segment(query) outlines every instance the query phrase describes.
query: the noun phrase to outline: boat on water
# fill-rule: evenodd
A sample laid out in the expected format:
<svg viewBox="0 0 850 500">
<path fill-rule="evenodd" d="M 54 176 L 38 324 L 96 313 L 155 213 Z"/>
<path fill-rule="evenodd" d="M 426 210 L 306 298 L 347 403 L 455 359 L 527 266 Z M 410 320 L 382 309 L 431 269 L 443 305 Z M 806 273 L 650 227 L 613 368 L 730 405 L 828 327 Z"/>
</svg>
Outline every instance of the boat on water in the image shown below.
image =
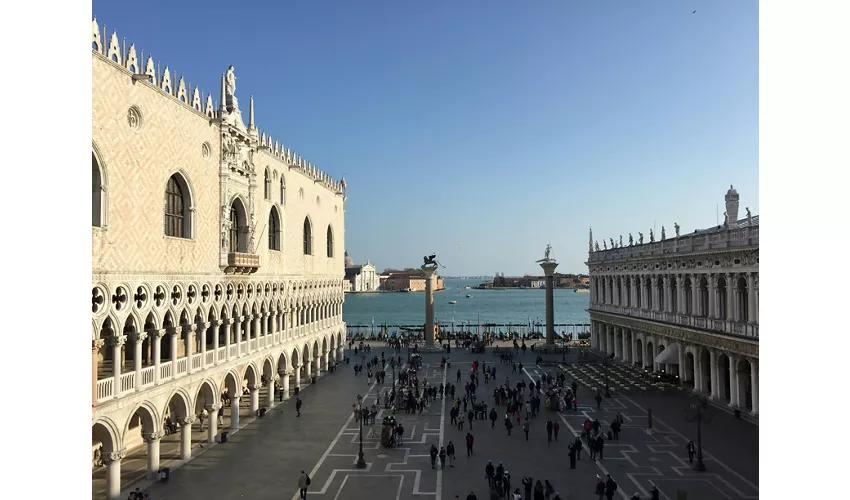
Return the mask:
<svg viewBox="0 0 850 500">
<path fill-rule="evenodd" d="M 465 289 L 470 289 L 471 287 L 470 286 L 466 286 Z"/>
<path fill-rule="evenodd" d="M 457 304 L 457 301 L 456 300 L 452 300 L 447 303 L 451 304 Z"/>
<path fill-rule="evenodd" d="M 579 288 L 575 289 L 574 288 L 574 293 L 589 293 L 589 289 L 585 288 L 577 289 Z"/>
<path fill-rule="evenodd" d="M 468 294 L 467 293 L 466 298 L 472 298 L 472 295 Z"/>
</svg>

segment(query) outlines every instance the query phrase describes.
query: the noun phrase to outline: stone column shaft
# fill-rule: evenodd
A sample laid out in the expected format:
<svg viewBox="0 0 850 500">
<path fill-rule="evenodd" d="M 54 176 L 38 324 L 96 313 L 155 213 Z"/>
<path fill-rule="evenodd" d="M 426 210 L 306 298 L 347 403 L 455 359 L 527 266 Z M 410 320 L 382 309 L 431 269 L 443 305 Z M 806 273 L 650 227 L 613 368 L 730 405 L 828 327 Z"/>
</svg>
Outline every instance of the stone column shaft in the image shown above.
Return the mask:
<svg viewBox="0 0 850 500">
<path fill-rule="evenodd" d="M 755 416 L 758 414 L 759 398 L 758 385 L 759 387 L 759 369 L 758 362 L 752 360 L 750 361 L 751 371 L 750 375 L 751 377 L 752 409 L 751 414 Z"/>
<path fill-rule="evenodd" d="M 115 453 L 110 453 L 108 457 L 103 457 L 104 463 L 107 469 L 106 478 L 107 500 L 121 500 L 121 462 L 126 452 L 122 450 L 121 452 Z"/>
<path fill-rule="evenodd" d="M 435 344 L 434 319 L 434 288 L 433 279 L 436 268 L 424 266 L 420 268 L 425 272 L 425 319 L 426 317 L 424 337 L 426 347 L 433 347 Z"/>
<path fill-rule="evenodd" d="M 249 387 L 250 401 L 250 412 L 252 416 L 256 415 L 259 408 L 259 388 L 256 386 Z"/>
<path fill-rule="evenodd" d="M 239 409 L 240 397 L 231 397 L 231 427 L 230 425 L 231 430 L 235 430 L 239 428 Z"/>
<path fill-rule="evenodd" d="M 154 369 L 154 378 L 155 384 L 159 385 L 160 379 L 161 351 L 161 339 L 165 333 L 165 329 L 153 332 L 154 334 L 152 338 L 153 347 Z"/>
<path fill-rule="evenodd" d="M 716 351 L 711 350 L 710 353 L 710 382 L 711 380 L 710 397 L 713 399 L 717 400 L 719 396 L 718 385 L 718 378 L 717 355 Z"/>
<path fill-rule="evenodd" d="M 283 394 L 283 399 L 287 401 L 290 397 L 289 390 L 290 392 L 290 376 L 288 373 L 284 373 L 281 377 L 281 382 Z"/>
<path fill-rule="evenodd" d="M 182 421 L 180 432 L 181 432 L 181 444 L 180 451 L 182 460 L 187 460 L 191 458 L 192 454 L 192 424 L 195 419 L 188 417 Z"/>
<path fill-rule="evenodd" d="M 747 273 L 747 292 L 748 323 L 753 324 L 757 323 L 756 297 L 755 280 L 753 273 Z"/>
<path fill-rule="evenodd" d="M 142 436 L 148 445 L 147 456 L 147 475 L 148 479 L 152 480 L 157 478 L 158 473 L 160 466 L 160 441 L 163 436 L 163 432 L 156 432 Z"/>
<path fill-rule="evenodd" d="M 737 367 L 738 357 L 732 354 L 728 354 L 729 362 L 729 370 L 730 400 L 728 406 L 735 408 L 740 406 L 738 380 L 738 372 Z"/>
<path fill-rule="evenodd" d="M 142 377 L 141 373 L 142 369 L 142 343 L 147 336 L 145 333 L 141 332 L 134 341 L 134 358 L 135 380 L 135 390 L 137 391 L 141 390 L 142 384 Z"/>
<path fill-rule="evenodd" d="M 269 381 L 267 383 L 267 394 L 266 407 L 271 408 L 274 404 L 275 388 L 274 381 L 274 377 L 269 377 Z"/>
<path fill-rule="evenodd" d="M 207 439 L 208 443 L 215 443 L 218 432 L 218 412 L 223 410 L 223 408 L 220 409 L 215 406 L 207 407 L 209 418 L 208 435 Z"/>
</svg>

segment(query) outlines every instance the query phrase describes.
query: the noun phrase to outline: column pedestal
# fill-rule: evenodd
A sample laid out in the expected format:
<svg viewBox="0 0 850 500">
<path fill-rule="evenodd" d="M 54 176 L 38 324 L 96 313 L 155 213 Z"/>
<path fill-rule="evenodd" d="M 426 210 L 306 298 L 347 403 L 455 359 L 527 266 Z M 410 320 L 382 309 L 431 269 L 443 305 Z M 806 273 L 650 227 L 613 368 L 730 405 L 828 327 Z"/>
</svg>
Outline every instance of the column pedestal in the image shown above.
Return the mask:
<svg viewBox="0 0 850 500">
<path fill-rule="evenodd" d="M 546 258 L 537 262 L 542 268 L 545 274 L 546 286 L 545 295 L 546 299 L 546 345 L 554 346 L 555 342 L 554 311 L 554 272 L 558 264 L 555 259 Z"/>
</svg>

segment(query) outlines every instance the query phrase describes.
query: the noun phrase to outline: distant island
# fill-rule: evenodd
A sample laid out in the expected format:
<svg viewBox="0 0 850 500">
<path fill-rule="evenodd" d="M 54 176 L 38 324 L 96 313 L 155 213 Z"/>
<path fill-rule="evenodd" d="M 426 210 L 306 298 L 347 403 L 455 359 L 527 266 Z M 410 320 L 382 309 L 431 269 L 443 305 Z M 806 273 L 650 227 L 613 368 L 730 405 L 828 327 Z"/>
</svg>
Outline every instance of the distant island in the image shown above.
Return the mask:
<svg viewBox="0 0 850 500">
<path fill-rule="evenodd" d="M 537 276 L 527 275 L 520 277 L 506 277 L 502 274 L 497 276 L 491 281 L 485 282 L 473 287 L 475 289 L 538 289 L 545 288 L 545 276 Z M 554 278 L 555 288 L 572 289 L 580 290 L 589 289 L 589 276 L 580 274 L 569 274 L 555 273 Z"/>
</svg>

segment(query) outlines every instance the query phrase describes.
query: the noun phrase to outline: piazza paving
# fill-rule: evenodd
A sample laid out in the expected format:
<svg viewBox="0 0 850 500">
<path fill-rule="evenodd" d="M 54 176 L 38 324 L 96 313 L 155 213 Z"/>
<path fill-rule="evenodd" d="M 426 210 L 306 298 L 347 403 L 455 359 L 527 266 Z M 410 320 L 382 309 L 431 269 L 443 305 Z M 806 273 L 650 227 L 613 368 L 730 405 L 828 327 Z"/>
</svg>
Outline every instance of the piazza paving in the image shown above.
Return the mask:
<svg viewBox="0 0 850 500">
<path fill-rule="evenodd" d="M 207 445 L 190 461 L 172 471 L 170 482 L 125 484 L 125 494 L 136 487 L 146 488 L 154 499 L 214 498 L 221 499 L 298 499 L 297 482 L 301 470 L 307 471 L 312 480 L 307 498 L 377 500 L 465 498 L 472 490 L 482 500 L 489 497 L 484 471 L 487 461 L 502 462 L 511 475 L 512 488 L 520 487 L 523 476 L 549 480 L 564 500 L 592 498 L 597 475 L 611 474 L 619 486 L 616 498 L 629 499 L 636 492 L 646 499 L 653 484 L 661 490 L 661 498 L 677 499 L 677 489 L 687 491 L 689 499 L 758 499 L 758 427 L 717 410 L 711 423 L 703 427 L 707 472 L 693 472 L 684 449 L 688 439 L 695 439 L 696 426 L 685 421 L 682 410 L 693 399 L 677 391 L 664 393 L 653 390 L 616 391 L 597 411 L 591 387 L 579 386 L 579 411 L 551 412 L 545 409 L 532 422 L 528 442 L 518 425 L 509 437 L 500 418 L 493 430 L 487 421 L 473 421 L 474 455 L 467 459 L 464 441 L 468 425 L 461 431 L 449 423 L 449 408 L 441 398 L 431 404 L 423 414 L 409 415 L 399 411 L 394 417 L 405 426 L 405 443 L 397 448 L 384 448 L 380 443 L 380 424 L 386 410 L 380 410 L 374 425 L 364 425 L 365 470 L 356 468 L 360 430 L 350 408 L 360 394 L 371 404 L 378 393 L 392 386 L 392 372 L 388 366 L 385 385 L 369 384 L 364 375 L 354 376 L 353 365 L 342 364 L 339 371 L 322 376 L 316 384 L 302 388 L 302 417 L 296 417 L 294 398 L 276 405 L 269 413 L 234 432 L 226 444 Z M 521 379 L 489 349 L 482 355 L 452 349 L 452 369 L 440 368 L 441 354 L 422 354 L 424 365 L 419 377 L 434 386 L 448 381 L 457 385 L 456 397 L 463 397 L 463 384 L 456 384 L 456 371 L 461 368 L 465 378 L 474 359 L 496 366 L 498 384 L 509 377 L 512 385 Z M 618 411 L 626 418 L 619 441 L 606 441 L 603 461 L 592 462 L 584 451 L 576 469 L 570 471 L 566 445 L 578 434 L 584 418 L 598 418 L 605 430 Z M 433 471 L 428 454 L 431 445 L 446 446 L 451 440 L 457 449 L 455 466 Z M 557 374 L 558 366 L 535 367 L 531 350 L 524 357 L 526 378 L 537 380 L 544 371 Z M 561 421 L 560 441 L 548 443 L 544 426 L 549 417 Z M 480 387 L 478 397 L 492 407 L 492 390 L 496 387 L 492 381 Z M 647 433 L 647 408 L 653 409 L 653 433 Z M 370 356 L 390 355 L 390 350 L 375 347 Z"/>
</svg>

